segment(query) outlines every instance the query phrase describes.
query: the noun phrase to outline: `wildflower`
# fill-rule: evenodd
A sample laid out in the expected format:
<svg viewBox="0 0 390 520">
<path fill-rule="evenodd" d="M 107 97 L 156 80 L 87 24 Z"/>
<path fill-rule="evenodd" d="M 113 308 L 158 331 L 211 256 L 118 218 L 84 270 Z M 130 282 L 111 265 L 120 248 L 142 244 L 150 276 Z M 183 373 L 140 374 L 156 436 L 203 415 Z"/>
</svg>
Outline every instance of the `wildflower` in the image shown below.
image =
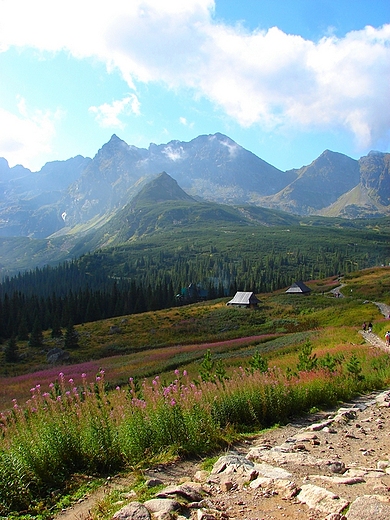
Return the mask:
<svg viewBox="0 0 390 520">
<path fill-rule="evenodd" d="M 187 370 L 184 370 L 183 372 L 183 376 L 186 377 L 188 375 Z"/>
<path fill-rule="evenodd" d="M 171 406 L 175 406 L 176 404 L 176 402 L 173 398 L 170 402 Z"/>
<path fill-rule="evenodd" d="M 179 376 L 179 371 L 177 368 L 174 372 L 176 376 Z"/>
<path fill-rule="evenodd" d="M 72 384 L 74 381 L 71 377 L 69 380 L 69 384 L 70 382 Z"/>
<path fill-rule="evenodd" d="M 81 375 L 82 379 L 85 379 L 87 377 L 86 373 L 82 373 Z"/>
</svg>

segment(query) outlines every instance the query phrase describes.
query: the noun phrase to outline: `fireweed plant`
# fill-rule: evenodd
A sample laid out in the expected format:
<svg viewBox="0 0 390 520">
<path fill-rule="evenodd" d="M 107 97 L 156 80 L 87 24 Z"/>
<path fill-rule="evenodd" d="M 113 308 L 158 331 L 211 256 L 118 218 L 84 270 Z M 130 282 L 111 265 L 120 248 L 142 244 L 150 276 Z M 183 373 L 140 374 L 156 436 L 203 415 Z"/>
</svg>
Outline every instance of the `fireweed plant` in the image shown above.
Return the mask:
<svg viewBox="0 0 390 520">
<path fill-rule="evenodd" d="M 123 469 L 141 466 L 161 454 L 188 456 L 209 453 L 245 431 L 253 431 L 287 421 L 289 417 L 307 412 L 314 407 L 334 405 L 338 401 L 348 399 L 358 393 L 384 387 L 388 383 L 390 375 L 390 364 L 388 355 L 356 351 L 342 362 L 332 363 L 317 363 L 313 370 L 299 370 L 299 362 L 294 370 L 285 371 L 274 366 L 248 370 L 241 367 L 228 374 L 220 371 L 205 378 L 190 379 L 186 371 L 175 371 L 171 382 L 164 382 L 159 376 L 140 382 L 129 378 L 129 384 L 108 392 L 102 369 L 91 381 L 84 372 L 79 378 L 67 378 L 62 372 L 45 392 L 39 384 L 32 388 L 30 398 L 23 407 L 15 400 L 10 411 L 0 415 L 0 516 L 22 511 L 34 512 L 43 499 L 48 505 L 54 490 L 63 488 L 72 474 L 107 475 Z M 306 356 L 311 353 L 306 345 Z"/>
</svg>

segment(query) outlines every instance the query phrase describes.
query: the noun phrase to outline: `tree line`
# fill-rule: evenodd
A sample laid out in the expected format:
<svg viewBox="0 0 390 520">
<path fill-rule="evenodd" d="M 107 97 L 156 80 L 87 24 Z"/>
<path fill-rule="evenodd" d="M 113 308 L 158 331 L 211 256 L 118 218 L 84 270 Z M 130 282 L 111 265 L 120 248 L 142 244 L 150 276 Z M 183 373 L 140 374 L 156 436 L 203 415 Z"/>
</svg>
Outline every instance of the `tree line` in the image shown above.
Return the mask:
<svg viewBox="0 0 390 520">
<path fill-rule="evenodd" d="M 236 291 L 252 291 L 258 294 L 284 288 L 299 280 L 321 279 L 330 276 L 377 265 L 387 249 L 386 237 L 353 231 L 353 243 L 341 232 L 309 228 L 292 232 L 273 228 L 260 234 L 247 233 L 232 240 L 229 234 L 219 232 L 221 238 L 206 236 L 191 236 L 191 240 L 167 240 L 163 237 L 160 243 L 144 241 L 131 246 L 124 245 L 84 255 L 78 259 L 54 267 L 46 266 L 5 279 L 0 285 L 0 337 L 3 341 L 13 337 L 25 340 L 37 324 L 41 330 L 84 323 L 117 316 L 161 309 L 185 303 L 178 295 L 182 294 L 182 289 L 193 283 L 199 286 L 208 299 L 234 295 Z"/>
</svg>

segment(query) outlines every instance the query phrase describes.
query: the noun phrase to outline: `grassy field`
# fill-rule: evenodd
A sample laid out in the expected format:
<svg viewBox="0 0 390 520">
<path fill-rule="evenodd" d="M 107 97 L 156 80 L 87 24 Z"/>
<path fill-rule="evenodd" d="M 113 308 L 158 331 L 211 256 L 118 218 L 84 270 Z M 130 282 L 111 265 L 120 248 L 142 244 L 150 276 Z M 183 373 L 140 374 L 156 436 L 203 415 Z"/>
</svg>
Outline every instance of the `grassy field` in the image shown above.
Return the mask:
<svg viewBox="0 0 390 520">
<path fill-rule="evenodd" d="M 258 310 L 236 309 L 226 306 L 227 299 L 206 302 L 164 310 L 109 319 L 77 326 L 80 347 L 70 352 L 70 362 L 65 365 L 51 366 L 46 361 L 46 353 L 58 344 L 50 336 L 50 330 L 44 333 L 44 350 L 36 351 L 28 347 L 26 342 L 19 344 L 20 362 L 13 364 L 2 363 L 0 383 L 0 410 L 9 407 L 15 398 L 19 400 L 28 399 L 31 388 L 38 384 L 45 386 L 54 381 L 61 372 L 74 379 L 85 373 L 95 375 L 102 367 L 105 371 L 107 383 L 113 387 L 126 382 L 129 377 L 141 378 L 166 373 L 182 367 L 196 374 L 205 352 L 211 348 L 214 357 L 234 367 L 244 363 L 258 350 L 273 358 L 282 357 L 288 365 L 288 353 L 296 351 L 309 338 L 315 347 L 335 348 L 343 344 L 358 344 L 363 341 L 357 332 L 363 321 L 375 321 L 374 330 L 383 338 L 387 324 L 373 300 L 390 304 L 390 268 L 374 268 L 350 274 L 342 280 L 344 298 L 335 298 L 330 291 L 341 284 L 336 277 L 323 280 L 306 282 L 313 292 L 308 296 L 287 295 L 284 291 L 258 295 L 261 301 Z"/>
</svg>

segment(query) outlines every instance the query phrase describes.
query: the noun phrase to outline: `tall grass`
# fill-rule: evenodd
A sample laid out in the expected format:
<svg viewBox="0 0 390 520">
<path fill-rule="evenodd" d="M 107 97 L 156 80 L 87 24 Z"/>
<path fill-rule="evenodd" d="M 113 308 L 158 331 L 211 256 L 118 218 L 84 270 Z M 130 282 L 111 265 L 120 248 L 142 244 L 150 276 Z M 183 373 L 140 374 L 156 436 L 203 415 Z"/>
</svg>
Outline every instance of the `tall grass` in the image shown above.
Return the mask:
<svg viewBox="0 0 390 520">
<path fill-rule="evenodd" d="M 349 352 L 343 363 L 337 363 L 333 371 L 323 367 L 310 371 L 284 370 L 274 366 L 264 371 L 240 368 L 226 375 L 209 378 L 206 382 L 200 378 L 190 379 L 186 372 L 175 371 L 170 382 L 163 382 L 158 376 L 140 383 L 131 379 L 127 385 L 108 392 L 102 369 L 91 381 L 84 373 L 75 380 L 60 373 L 57 380 L 45 391 L 38 385 L 31 389 L 31 397 L 23 407 L 15 401 L 12 410 L 0 416 L 0 515 L 6 515 L 16 511 L 34 511 L 42 500 L 49 502 L 52 491 L 62 487 L 72 474 L 79 472 L 98 475 L 109 474 L 125 468 L 143 464 L 166 452 L 172 455 L 200 455 L 222 445 L 228 433 L 258 429 L 285 422 L 292 416 L 306 412 L 314 406 L 328 406 L 361 392 L 383 387 L 390 379 L 390 364 L 388 356 L 357 349 L 353 354 Z"/>
</svg>

